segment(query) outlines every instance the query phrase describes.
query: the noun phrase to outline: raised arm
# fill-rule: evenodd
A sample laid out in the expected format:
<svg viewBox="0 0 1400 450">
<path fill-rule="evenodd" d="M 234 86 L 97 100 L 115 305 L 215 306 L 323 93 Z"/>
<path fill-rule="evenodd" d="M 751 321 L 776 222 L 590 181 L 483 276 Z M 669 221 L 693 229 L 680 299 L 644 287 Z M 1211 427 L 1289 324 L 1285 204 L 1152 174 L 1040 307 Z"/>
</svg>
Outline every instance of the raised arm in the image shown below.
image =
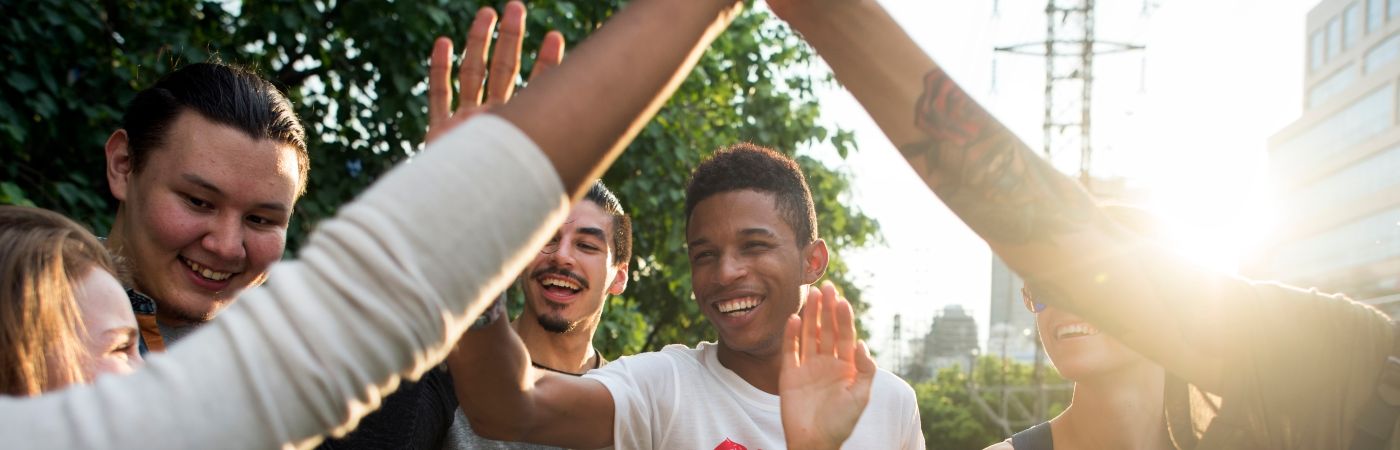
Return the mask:
<svg viewBox="0 0 1400 450">
<path fill-rule="evenodd" d="M 1034 288 L 1038 299 L 1084 316 L 1127 344 L 1193 382 L 1206 387 L 1219 385 L 1221 360 L 1210 343 L 1224 341 L 1228 331 L 1216 311 L 1222 299 L 1240 294 L 1245 282 L 1199 271 L 1136 242 L 1105 217 L 1089 194 L 1067 176 L 1056 171 L 962 90 L 949 75 L 923 52 L 875 0 L 769 0 L 774 11 L 792 25 L 831 66 L 837 77 L 857 98 L 928 186 Z"/>
<path fill-rule="evenodd" d="M 543 148 L 561 151 L 545 154 L 553 161 L 566 186 L 577 187 L 597 177 L 678 85 L 705 47 L 735 15 L 741 3 L 735 0 L 634 0 L 573 51 L 566 61 L 546 74 L 532 79 L 529 87 L 492 112 L 516 124 Z M 525 347 L 509 328 L 500 323 L 465 333 L 448 362 L 462 409 L 478 433 L 499 440 L 527 440 L 535 443 L 576 448 L 606 447 L 612 443 L 614 408 L 612 396 L 600 382 L 563 376 L 533 374 Z M 564 130 L 559 124 L 578 123 L 584 119 L 591 124 Z M 600 163 L 593 149 L 608 148 Z"/>
<path fill-rule="evenodd" d="M 543 149 L 567 188 L 581 196 L 588 183 L 598 178 L 680 84 L 708 45 L 741 10 L 741 0 L 636 0 L 626 6 L 571 52 L 566 62 L 535 79 L 508 103 L 492 110 L 518 127 Z"/>
</svg>

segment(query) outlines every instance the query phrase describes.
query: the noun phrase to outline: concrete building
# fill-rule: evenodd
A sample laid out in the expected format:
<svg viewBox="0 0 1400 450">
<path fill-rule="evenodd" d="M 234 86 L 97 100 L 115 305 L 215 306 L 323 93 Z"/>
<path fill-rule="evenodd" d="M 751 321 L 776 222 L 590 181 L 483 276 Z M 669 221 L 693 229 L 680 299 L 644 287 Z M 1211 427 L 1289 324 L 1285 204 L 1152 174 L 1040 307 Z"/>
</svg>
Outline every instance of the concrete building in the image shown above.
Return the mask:
<svg viewBox="0 0 1400 450">
<path fill-rule="evenodd" d="M 1397 83 L 1400 79 L 1400 0 L 1323 0 L 1308 13 L 1303 115 L 1269 140 L 1270 174 L 1278 201 L 1280 226 L 1267 251 L 1246 267 L 1247 274 L 1259 278 L 1275 278 L 1292 284 L 1345 293 L 1353 298 L 1371 303 L 1393 314 L 1400 312 L 1400 127 L 1397 122 Z"/>
<path fill-rule="evenodd" d="M 1000 258 L 994 255 L 992 259 L 991 294 L 989 317 L 988 341 L 986 347 L 986 354 L 1006 357 L 1024 363 L 1033 363 L 1037 351 L 1035 319 L 1034 315 L 1024 307 L 1021 289 L 1023 282 Z"/>
<path fill-rule="evenodd" d="M 915 349 L 912 356 L 906 363 L 900 375 L 908 380 L 917 382 L 932 377 L 940 369 L 960 364 L 966 367 L 972 356 L 980 352 L 978 344 L 978 332 L 976 320 L 963 309 L 961 305 L 949 305 L 933 318 L 926 334 L 911 341 L 911 346 Z"/>
</svg>

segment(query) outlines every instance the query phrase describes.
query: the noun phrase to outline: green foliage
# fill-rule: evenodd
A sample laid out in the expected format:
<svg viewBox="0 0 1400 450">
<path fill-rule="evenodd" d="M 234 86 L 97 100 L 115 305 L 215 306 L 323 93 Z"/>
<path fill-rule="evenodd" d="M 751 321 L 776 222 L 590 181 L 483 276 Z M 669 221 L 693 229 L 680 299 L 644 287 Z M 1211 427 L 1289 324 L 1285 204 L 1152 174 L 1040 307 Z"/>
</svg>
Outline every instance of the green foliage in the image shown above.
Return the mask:
<svg viewBox="0 0 1400 450">
<path fill-rule="evenodd" d="M 929 379 L 913 384 L 918 402 L 923 430 L 928 448 L 982 448 L 1009 437 L 997 423 L 974 400 L 969 380 L 976 380 L 977 393 L 995 412 L 1002 403 L 1002 395 L 1009 395 L 1011 401 L 1019 401 L 1031 406 L 1035 400 L 1035 392 L 1011 392 L 1003 394 L 997 386 L 1007 386 L 1024 388 L 1035 386 L 1033 366 L 991 356 L 981 356 L 971 374 L 962 366 L 947 367 L 939 370 Z M 1066 383 L 1050 366 L 1045 369 L 1044 384 L 1052 388 L 1047 395 L 1047 419 L 1058 414 L 1069 404 L 1069 391 L 1064 389 Z M 1013 433 L 1027 426 L 1012 427 Z"/>
<path fill-rule="evenodd" d="M 0 46 L 7 49 L 0 66 L 0 203 L 32 204 L 58 210 L 105 235 L 115 206 L 106 189 L 102 148 L 107 136 L 119 127 L 121 112 L 135 93 L 179 65 L 216 58 L 254 69 L 287 92 L 307 126 L 312 165 L 307 194 L 299 201 L 289 236 L 289 249 L 294 252 L 312 228 L 392 166 L 411 157 L 420 148 L 426 125 L 426 60 L 436 35 L 453 36 L 459 48 L 475 9 L 489 2 L 449 0 L 379 2 L 264 0 L 229 2 L 182 0 L 101 3 L 95 0 L 33 0 L 0 3 Z M 691 168 L 717 148 L 747 140 L 790 153 L 809 145 L 831 145 L 843 156 L 856 147 L 849 132 L 821 127 L 813 87 L 830 80 L 809 67 L 814 55 L 785 27 L 761 11 L 748 11 L 718 40 L 668 104 L 604 177 L 636 219 L 632 281 L 626 295 L 610 299 L 596 342 L 608 357 L 715 337 L 691 300 L 688 264 L 684 250 L 683 189 Z M 836 255 L 828 274 L 861 311 L 865 308 L 839 253 L 877 238 L 878 224 L 841 200 L 848 190 L 848 175 L 799 156 L 816 196 L 821 231 Z M 547 29 L 558 29 L 574 46 L 625 2 L 618 0 L 532 0 L 525 49 L 535 49 Z M 526 78 L 534 55 L 523 58 Z"/>
</svg>

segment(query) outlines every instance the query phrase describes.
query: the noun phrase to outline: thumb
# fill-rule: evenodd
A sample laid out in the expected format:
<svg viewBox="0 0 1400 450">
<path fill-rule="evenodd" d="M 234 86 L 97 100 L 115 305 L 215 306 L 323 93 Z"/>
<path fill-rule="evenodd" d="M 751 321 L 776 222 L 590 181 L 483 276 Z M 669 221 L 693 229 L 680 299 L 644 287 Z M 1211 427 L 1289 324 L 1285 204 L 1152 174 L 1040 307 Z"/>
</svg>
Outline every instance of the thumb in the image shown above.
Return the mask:
<svg viewBox="0 0 1400 450">
<path fill-rule="evenodd" d="M 852 387 L 852 392 L 860 402 L 863 409 L 864 404 L 868 402 L 874 377 L 877 371 L 877 367 L 875 362 L 871 356 L 864 340 L 858 342 L 855 354 L 857 372 L 855 381 Z"/>
</svg>

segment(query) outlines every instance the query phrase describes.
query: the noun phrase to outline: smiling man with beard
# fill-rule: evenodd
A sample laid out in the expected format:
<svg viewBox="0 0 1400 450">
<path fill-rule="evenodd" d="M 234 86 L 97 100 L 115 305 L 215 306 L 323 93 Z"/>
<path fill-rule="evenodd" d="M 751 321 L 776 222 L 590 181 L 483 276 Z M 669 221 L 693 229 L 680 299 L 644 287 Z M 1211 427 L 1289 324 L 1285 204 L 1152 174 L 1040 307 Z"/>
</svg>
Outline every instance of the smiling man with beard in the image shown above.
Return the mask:
<svg viewBox="0 0 1400 450">
<path fill-rule="evenodd" d="M 600 181 L 596 181 L 582 200 L 574 206 L 565 222 L 523 272 L 519 280 L 525 299 L 523 311 L 512 323 L 512 328 L 525 344 L 533 368 L 573 378 L 607 363 L 593 346 L 592 339 L 600 320 L 603 307 L 609 295 L 620 295 L 626 287 L 632 242 L 631 220 L 614 194 Z M 471 428 L 466 416 L 458 409 L 444 447 L 450 449 L 534 449 L 547 447 L 516 442 L 495 441 L 478 436 Z M 460 379 L 458 383 L 469 383 L 470 379 Z"/>
<path fill-rule="evenodd" d="M 890 372 L 877 370 L 862 343 L 857 346 L 850 305 L 828 285 L 816 301 L 809 302 L 809 287 L 823 277 L 829 257 L 825 242 L 818 237 L 814 204 L 803 174 L 794 161 L 774 151 L 742 143 L 719 152 L 696 168 L 686 192 L 686 230 L 695 302 L 720 337 L 717 343 L 703 342 L 693 347 L 673 344 L 660 351 L 626 357 L 578 378 L 532 370 L 524 360 L 529 339 L 514 340 L 505 326 L 487 326 L 465 334 L 449 361 L 462 409 L 477 430 L 492 437 L 577 448 L 679 448 L 684 449 L 837 448 L 923 449 L 924 445 L 914 391 Z M 834 345 L 845 349 L 839 365 L 791 367 L 783 361 L 797 326 L 830 329 L 820 342 L 802 341 L 801 347 Z M 812 393 L 823 383 L 800 381 L 825 370 L 841 386 L 863 385 L 866 402 L 814 401 Z M 801 413 L 825 418 L 844 417 L 850 421 L 789 429 Z M 809 314 L 845 318 L 819 324 L 806 320 Z M 542 286 L 568 280 L 544 276 L 530 281 Z M 805 318 L 800 322 L 793 316 L 801 310 Z"/>
</svg>

